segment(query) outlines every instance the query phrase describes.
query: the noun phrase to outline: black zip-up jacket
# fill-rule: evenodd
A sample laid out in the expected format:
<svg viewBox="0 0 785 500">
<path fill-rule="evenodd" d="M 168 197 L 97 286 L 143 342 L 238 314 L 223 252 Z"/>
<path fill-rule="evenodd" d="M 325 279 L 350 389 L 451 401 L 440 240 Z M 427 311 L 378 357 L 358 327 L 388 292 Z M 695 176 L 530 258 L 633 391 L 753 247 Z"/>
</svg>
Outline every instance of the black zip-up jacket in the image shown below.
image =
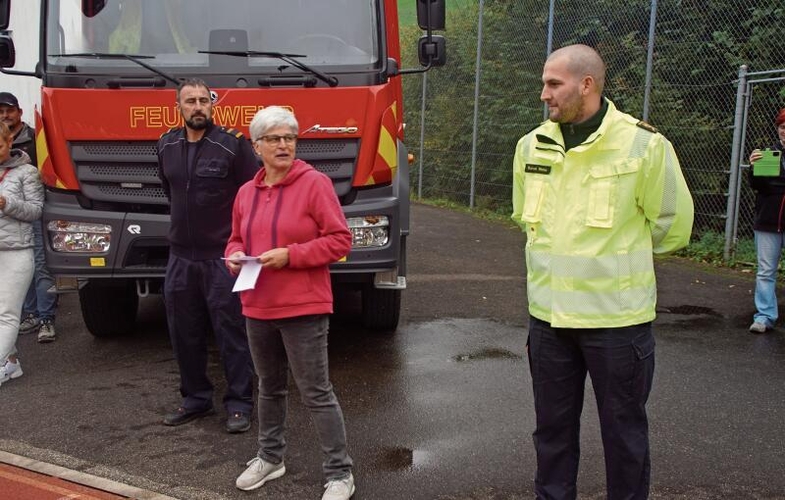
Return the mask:
<svg viewBox="0 0 785 500">
<path fill-rule="evenodd" d="M 752 166 L 749 170 L 750 186 L 756 191 L 754 229 L 758 231 L 782 233 L 785 228 L 785 153 L 780 158 L 780 175 L 775 177 L 754 176 Z M 784 150 L 782 144 L 776 143 L 770 149 Z"/>
<path fill-rule="evenodd" d="M 31 160 L 31 164 L 37 167 L 37 160 L 35 138 L 35 132 L 33 128 L 23 122 L 19 132 L 14 136 L 12 148 L 15 149 L 21 149 L 27 153 Z"/>
<path fill-rule="evenodd" d="M 157 146 L 159 176 L 170 203 L 171 223 L 169 233 L 170 251 L 176 256 L 193 260 L 208 260 L 222 257 L 227 240 L 230 234 L 233 203 L 239 187 L 253 178 L 260 167 L 250 143 L 240 132 L 210 123 L 201 140 L 194 144 L 196 149 L 192 166 L 188 164 L 188 152 L 185 128 L 173 129 L 162 135 Z"/>
</svg>

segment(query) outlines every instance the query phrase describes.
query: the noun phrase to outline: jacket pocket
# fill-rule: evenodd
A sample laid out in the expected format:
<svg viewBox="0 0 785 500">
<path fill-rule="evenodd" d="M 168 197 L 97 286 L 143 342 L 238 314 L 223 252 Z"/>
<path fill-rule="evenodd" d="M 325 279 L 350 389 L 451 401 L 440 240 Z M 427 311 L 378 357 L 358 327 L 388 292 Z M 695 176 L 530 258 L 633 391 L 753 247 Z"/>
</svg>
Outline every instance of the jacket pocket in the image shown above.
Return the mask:
<svg viewBox="0 0 785 500">
<path fill-rule="evenodd" d="M 204 178 L 226 178 L 229 173 L 229 167 L 228 162 L 224 159 L 198 159 L 195 173 L 197 177 Z"/>
<path fill-rule="evenodd" d="M 205 206 L 223 203 L 229 195 L 229 188 L 227 180 L 230 171 L 228 161 L 224 159 L 198 159 L 195 171 L 195 189 L 196 187 L 195 197 L 197 204 L 201 206 Z"/>
<path fill-rule="evenodd" d="M 542 216 L 542 207 L 544 203 L 547 182 L 544 175 L 529 175 L 525 177 L 524 190 L 524 202 L 522 210 L 521 221 L 529 223 L 536 223 L 541 222 Z"/>
<path fill-rule="evenodd" d="M 640 168 L 640 161 L 629 159 L 608 165 L 596 166 L 589 171 L 589 188 L 585 226 L 600 228 L 613 228 L 615 206 L 619 191 L 619 187 L 624 177 L 638 172 Z"/>
</svg>

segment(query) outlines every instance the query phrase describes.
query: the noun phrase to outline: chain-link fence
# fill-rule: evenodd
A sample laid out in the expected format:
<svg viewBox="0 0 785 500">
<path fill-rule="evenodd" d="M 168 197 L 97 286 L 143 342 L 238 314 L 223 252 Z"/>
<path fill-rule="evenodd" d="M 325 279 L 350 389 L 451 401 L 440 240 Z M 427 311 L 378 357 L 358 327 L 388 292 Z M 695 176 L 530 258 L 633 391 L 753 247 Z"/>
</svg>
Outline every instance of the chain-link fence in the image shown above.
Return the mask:
<svg viewBox="0 0 785 500">
<path fill-rule="evenodd" d="M 733 142 L 739 67 L 746 64 L 750 73 L 783 67 L 785 11 L 780 0 L 598 0 L 588 3 L 577 0 L 479 0 L 448 7 L 448 66 L 404 81 L 408 145 L 417 159 L 411 171 L 415 196 L 445 199 L 472 207 L 510 213 L 512 156 L 517 140 L 544 119 L 544 109 L 540 99 L 542 65 L 549 49 L 580 42 L 597 48 L 608 65 L 605 94 L 622 110 L 637 117 L 646 118 L 674 143 L 696 204 L 695 238 L 707 233 L 751 238 L 752 198 L 743 168 L 737 179 L 740 193 L 736 200 L 730 199 Z M 745 144 L 739 144 L 741 164 L 754 146 L 772 143 L 776 137 L 772 118 L 785 104 L 785 82 L 771 81 L 754 85 Z M 404 32 L 404 46 L 411 45 L 420 32 L 415 28 Z M 738 224 L 728 224 L 728 216 L 738 213 Z M 732 209 L 738 200 L 738 212 Z"/>
</svg>

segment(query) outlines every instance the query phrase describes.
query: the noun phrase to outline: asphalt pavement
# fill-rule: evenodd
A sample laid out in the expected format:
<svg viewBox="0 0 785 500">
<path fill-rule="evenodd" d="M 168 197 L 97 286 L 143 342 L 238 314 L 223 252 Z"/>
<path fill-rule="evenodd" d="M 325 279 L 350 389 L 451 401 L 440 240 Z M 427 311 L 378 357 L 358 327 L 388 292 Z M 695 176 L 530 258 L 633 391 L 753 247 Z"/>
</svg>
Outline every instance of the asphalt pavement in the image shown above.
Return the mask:
<svg viewBox="0 0 785 500">
<path fill-rule="evenodd" d="M 357 482 L 355 499 L 496 500 L 530 499 L 535 464 L 531 435 L 534 419 L 525 347 L 527 321 L 522 236 L 519 230 L 444 209 L 415 204 L 409 246 L 409 289 L 404 293 L 402 322 L 397 332 L 385 336 L 363 330 L 353 318 L 351 304 L 332 324 L 330 342 L 331 377 L 344 411 Z M 142 491 L 184 500 L 222 499 L 318 499 L 322 492 L 321 455 L 313 428 L 293 386 L 290 393 L 287 435 L 286 475 L 253 492 L 237 491 L 233 481 L 256 451 L 255 432 L 231 436 L 223 431 L 223 411 L 175 429 L 160 425 L 163 414 L 178 405 L 178 372 L 166 334 L 163 308 L 158 298 L 143 299 L 137 333 L 120 339 L 95 339 L 84 329 L 76 296 L 63 296 L 57 320 L 58 341 L 39 345 L 32 336 L 21 337 L 18 344 L 25 375 L 1 386 L 3 424 L 0 428 L 0 463 L 5 455 L 111 481 Z M 652 499 L 785 499 L 785 334 L 781 327 L 762 335 L 751 335 L 753 273 L 715 268 L 673 258 L 657 261 L 659 300 L 655 334 L 657 341 L 655 382 L 649 405 L 652 449 Z M 582 457 L 579 483 L 580 499 L 605 499 L 603 454 L 590 384 L 582 424 Z M 208 370 L 216 385 L 215 405 L 220 409 L 224 384 L 215 349 Z"/>
</svg>

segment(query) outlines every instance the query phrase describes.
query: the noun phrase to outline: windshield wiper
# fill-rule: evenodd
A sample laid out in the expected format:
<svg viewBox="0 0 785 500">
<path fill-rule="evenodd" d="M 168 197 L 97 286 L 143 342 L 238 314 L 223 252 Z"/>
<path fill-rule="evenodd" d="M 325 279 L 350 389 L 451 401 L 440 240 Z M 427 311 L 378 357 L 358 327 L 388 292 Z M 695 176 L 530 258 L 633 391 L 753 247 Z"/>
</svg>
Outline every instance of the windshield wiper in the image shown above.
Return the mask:
<svg viewBox="0 0 785 500">
<path fill-rule="evenodd" d="M 58 54 L 52 54 L 51 57 L 62 57 L 66 58 L 71 57 L 78 57 L 100 59 L 122 59 L 129 60 L 142 67 L 152 72 L 161 76 L 176 85 L 180 85 L 181 81 L 162 71 L 141 61 L 140 59 L 154 59 L 154 56 L 133 54 L 113 53 L 104 53 L 95 52 L 91 53 L 80 53 Z"/>
<path fill-rule="evenodd" d="M 263 57 L 279 59 L 307 73 L 312 74 L 329 85 L 330 87 L 334 87 L 338 85 L 338 78 L 328 75 L 293 58 L 307 56 L 298 54 L 288 54 L 277 52 L 243 51 L 197 51 L 200 53 L 232 56 L 239 57 Z"/>
</svg>

